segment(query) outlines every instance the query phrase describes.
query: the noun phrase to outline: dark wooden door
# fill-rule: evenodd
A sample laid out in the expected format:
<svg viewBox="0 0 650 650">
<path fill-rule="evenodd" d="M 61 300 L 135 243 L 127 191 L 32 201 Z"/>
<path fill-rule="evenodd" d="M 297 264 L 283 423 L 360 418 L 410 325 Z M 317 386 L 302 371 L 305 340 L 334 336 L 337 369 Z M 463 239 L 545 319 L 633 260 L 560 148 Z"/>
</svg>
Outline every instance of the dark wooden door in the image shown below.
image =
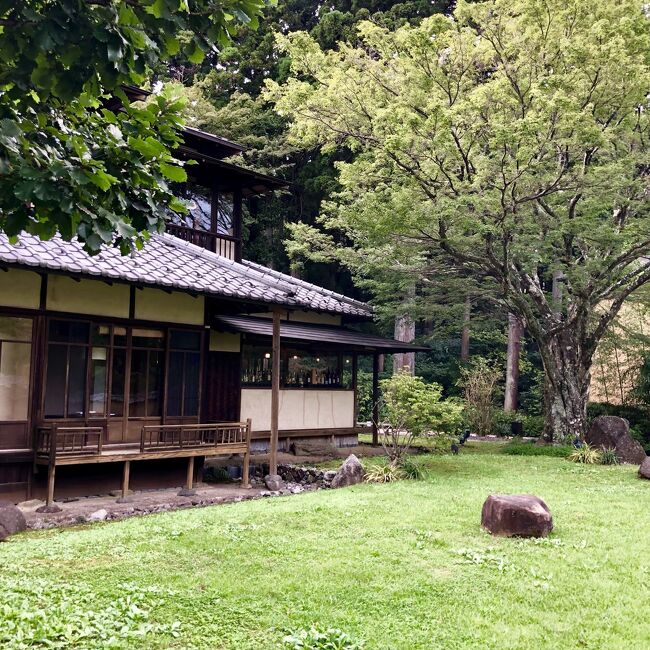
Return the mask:
<svg viewBox="0 0 650 650">
<path fill-rule="evenodd" d="M 241 391 L 241 354 L 229 352 L 210 352 L 208 357 L 203 406 L 203 421 L 208 422 L 238 421 L 240 417 Z"/>
</svg>

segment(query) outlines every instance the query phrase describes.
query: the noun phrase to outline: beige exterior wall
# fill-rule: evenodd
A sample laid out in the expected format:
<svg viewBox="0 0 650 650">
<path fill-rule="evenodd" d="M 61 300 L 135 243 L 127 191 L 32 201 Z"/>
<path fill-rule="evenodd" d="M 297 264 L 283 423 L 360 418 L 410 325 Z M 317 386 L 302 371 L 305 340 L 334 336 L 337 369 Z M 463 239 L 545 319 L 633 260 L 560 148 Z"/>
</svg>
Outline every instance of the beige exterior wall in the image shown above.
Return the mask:
<svg viewBox="0 0 650 650">
<path fill-rule="evenodd" d="M 168 293 L 158 289 L 147 288 L 135 291 L 135 319 L 185 324 L 204 325 L 204 296 L 193 297 L 190 295 L 177 292 Z"/>
<path fill-rule="evenodd" d="M 39 274 L 29 271 L 25 271 L 17 269 L 10 269 L 6 272 L 0 272 L 0 306 L 33 309 L 38 309 L 40 304 L 40 296 L 41 278 Z"/>
<path fill-rule="evenodd" d="M 227 333 L 210 330 L 210 337 L 209 350 L 219 352 L 241 352 L 241 335 L 238 333 Z"/>
<path fill-rule="evenodd" d="M 286 430 L 344 428 L 354 426 L 354 391 L 326 390 L 280 390 L 279 430 Z M 269 431 L 271 426 L 271 389 L 241 389 L 241 419 L 251 418 L 254 431 Z"/>
<path fill-rule="evenodd" d="M 101 281 L 85 279 L 78 281 L 65 276 L 48 275 L 47 300 L 46 306 L 48 310 L 112 317 L 129 318 L 129 287 L 124 284 L 116 284 L 110 285 Z"/>
</svg>

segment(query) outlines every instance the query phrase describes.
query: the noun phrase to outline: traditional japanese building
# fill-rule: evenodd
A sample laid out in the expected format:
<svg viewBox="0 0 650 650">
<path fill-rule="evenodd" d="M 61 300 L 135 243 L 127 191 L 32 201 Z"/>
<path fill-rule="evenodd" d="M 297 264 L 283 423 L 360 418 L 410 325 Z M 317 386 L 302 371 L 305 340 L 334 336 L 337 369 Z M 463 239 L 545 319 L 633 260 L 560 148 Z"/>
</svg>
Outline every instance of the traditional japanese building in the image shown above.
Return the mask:
<svg viewBox="0 0 650 650">
<path fill-rule="evenodd" d="M 272 468 L 277 450 L 287 448 L 291 440 L 323 436 L 340 446 L 357 443 L 356 372 L 358 355 L 377 355 L 384 352 L 415 350 L 414 346 L 354 331 L 353 324 L 373 318 L 369 305 L 247 261 L 242 256 L 242 201 L 283 187 L 276 179 L 247 170 L 223 160 L 243 149 L 227 140 L 187 128 L 179 155 L 199 163 L 187 168 L 193 176 L 177 192 L 193 206 L 187 215 L 172 215 L 165 235 L 153 235 L 140 253 L 126 257 L 110 246 L 91 258 L 77 241 L 65 242 L 58 236 L 47 242 L 25 233 L 14 245 L 0 232 L 0 498 L 17 501 L 30 497 L 57 497 L 103 493 L 120 487 L 191 486 L 206 455 L 242 454 L 245 484 L 250 449 L 270 450 Z"/>
</svg>

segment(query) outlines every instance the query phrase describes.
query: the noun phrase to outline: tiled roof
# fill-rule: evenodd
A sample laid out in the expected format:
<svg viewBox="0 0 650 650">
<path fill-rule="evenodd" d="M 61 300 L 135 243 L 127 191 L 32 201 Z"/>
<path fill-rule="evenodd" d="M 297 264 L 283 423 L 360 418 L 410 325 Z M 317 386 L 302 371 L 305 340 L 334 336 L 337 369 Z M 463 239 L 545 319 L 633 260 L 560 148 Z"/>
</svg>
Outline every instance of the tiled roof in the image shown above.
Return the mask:
<svg viewBox="0 0 650 650">
<path fill-rule="evenodd" d="M 366 304 L 247 261 L 238 263 L 169 235 L 153 235 L 142 251 L 132 256 L 123 256 L 114 247 L 106 247 L 94 258 L 84 252 L 78 241 L 65 242 L 58 235 L 47 242 L 32 235 L 22 234 L 16 246 L 9 243 L 7 236 L 0 232 L 0 264 L 43 269 L 82 276 L 100 278 L 194 293 L 205 294 L 346 315 L 366 317 L 373 315 L 371 308 Z"/>
</svg>

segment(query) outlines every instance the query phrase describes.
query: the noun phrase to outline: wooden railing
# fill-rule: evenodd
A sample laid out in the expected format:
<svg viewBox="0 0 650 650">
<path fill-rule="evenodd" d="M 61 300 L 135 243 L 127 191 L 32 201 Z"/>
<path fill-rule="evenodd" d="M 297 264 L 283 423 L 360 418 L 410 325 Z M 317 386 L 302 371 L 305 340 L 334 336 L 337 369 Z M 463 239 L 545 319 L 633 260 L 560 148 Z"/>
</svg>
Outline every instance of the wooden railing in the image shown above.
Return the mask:
<svg viewBox="0 0 650 650">
<path fill-rule="evenodd" d="M 142 427 L 140 449 L 141 453 L 158 450 L 175 450 L 205 448 L 212 448 L 224 445 L 250 445 L 251 429 L 251 420 L 244 422 L 235 422 L 212 424 L 146 425 Z"/>
<path fill-rule="evenodd" d="M 228 235 L 214 233 L 179 225 L 171 224 L 167 224 L 166 229 L 167 233 L 181 239 L 218 254 L 229 259 L 237 261 L 238 251 L 238 239 Z"/>
<path fill-rule="evenodd" d="M 41 456 L 46 456 L 53 461 L 57 456 L 66 455 L 99 455 L 102 451 L 105 432 L 104 427 L 98 426 L 62 426 L 55 423 L 50 425 L 37 427 L 36 438 L 36 455 Z"/>
</svg>

